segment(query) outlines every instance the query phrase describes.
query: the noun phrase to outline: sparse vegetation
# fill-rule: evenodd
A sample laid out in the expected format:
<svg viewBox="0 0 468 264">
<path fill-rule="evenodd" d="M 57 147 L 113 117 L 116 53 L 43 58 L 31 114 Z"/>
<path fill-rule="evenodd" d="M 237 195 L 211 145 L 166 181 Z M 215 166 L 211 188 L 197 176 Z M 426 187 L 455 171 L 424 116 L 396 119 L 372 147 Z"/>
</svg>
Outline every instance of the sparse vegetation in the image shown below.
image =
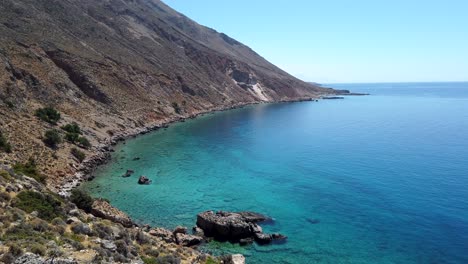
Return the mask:
<svg viewBox="0 0 468 264">
<path fill-rule="evenodd" d="M 21 191 L 13 201 L 14 206 L 28 213 L 32 213 L 34 211 L 38 212 L 38 217 L 39 217 L 45 220 L 51 220 L 55 218 L 63 215 L 62 209 L 61 207 L 62 203 L 57 198 L 50 194 L 45 194 L 33 191 Z"/>
<path fill-rule="evenodd" d="M 65 132 L 66 130 L 65 139 L 68 141 L 72 143 L 80 142 L 79 141 L 81 133 L 82 134 L 81 130 L 79 126 L 76 122 L 72 122 L 74 123 L 68 124 L 66 125 L 61 127 Z"/>
<path fill-rule="evenodd" d="M 73 133 L 67 132 L 65 135 L 65 139 L 71 143 L 76 143 L 80 137 L 79 134 L 75 133 Z"/>
<path fill-rule="evenodd" d="M 74 123 L 68 124 L 67 125 L 60 127 L 67 132 L 72 133 L 78 134 L 82 134 L 81 130 L 79 126 L 76 122 L 72 122 Z"/>
<path fill-rule="evenodd" d="M 91 146 L 91 144 L 87 138 L 83 137 L 79 137 L 77 140 L 79 146 L 84 147 L 82 148 L 89 149 Z"/>
<path fill-rule="evenodd" d="M 13 166 L 13 171 L 14 169 L 15 173 L 22 174 L 35 179 L 37 181 L 45 184 L 46 176 L 42 175 L 37 169 L 37 167 L 36 163 L 34 159 L 30 158 L 28 162 L 24 164 L 20 163 L 18 163 Z"/>
<path fill-rule="evenodd" d="M 86 158 L 86 157 L 85 153 L 75 148 L 72 148 L 71 150 L 71 154 L 81 162 Z"/>
<path fill-rule="evenodd" d="M 46 108 L 41 108 L 36 110 L 35 115 L 40 119 L 51 124 L 56 125 L 59 120 L 60 120 L 61 116 L 59 112 L 55 109 L 52 107 L 44 107 Z"/>
<path fill-rule="evenodd" d="M 50 129 L 52 130 L 47 130 L 44 135 L 44 139 L 43 140 L 46 145 L 52 148 L 56 148 L 58 144 L 60 144 L 62 140 L 58 130 L 54 129 Z"/>
<path fill-rule="evenodd" d="M 94 200 L 90 195 L 83 191 L 79 189 L 73 189 L 71 193 L 70 200 L 79 208 L 89 213 L 91 211 Z"/>
<path fill-rule="evenodd" d="M 11 145 L 1 131 L 0 132 L 0 151 L 2 151 L 7 153 L 11 153 L 12 151 L 12 147 Z"/>
</svg>

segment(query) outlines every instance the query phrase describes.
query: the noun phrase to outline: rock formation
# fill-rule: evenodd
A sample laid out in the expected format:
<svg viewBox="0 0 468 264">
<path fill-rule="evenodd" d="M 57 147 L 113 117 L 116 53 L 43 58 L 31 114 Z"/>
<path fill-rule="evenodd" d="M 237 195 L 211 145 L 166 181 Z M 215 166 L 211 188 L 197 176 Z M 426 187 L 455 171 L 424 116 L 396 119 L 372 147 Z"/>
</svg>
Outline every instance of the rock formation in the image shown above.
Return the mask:
<svg viewBox="0 0 468 264">
<path fill-rule="evenodd" d="M 92 205 L 92 209 L 91 213 L 96 216 L 99 217 L 110 220 L 114 222 L 119 223 L 126 227 L 130 227 L 134 225 L 130 217 L 121 211 L 110 205 L 107 201 L 100 199 L 94 201 Z"/>
<path fill-rule="evenodd" d="M 143 185 L 147 185 L 151 184 L 152 181 L 147 177 L 145 176 L 140 176 L 138 180 L 138 184 Z"/>
<path fill-rule="evenodd" d="M 250 243 L 254 240 L 260 244 L 267 244 L 276 241 L 285 241 L 287 237 L 280 234 L 265 234 L 262 229 L 257 223 L 263 222 L 271 219 L 260 214 L 251 212 L 240 212 L 236 213 L 232 212 L 225 212 L 221 211 L 219 212 L 208 211 L 197 214 L 197 226 L 204 231 L 204 234 L 209 237 L 213 237 L 217 240 L 224 241 L 239 242 L 242 244 L 246 244 Z"/>
</svg>

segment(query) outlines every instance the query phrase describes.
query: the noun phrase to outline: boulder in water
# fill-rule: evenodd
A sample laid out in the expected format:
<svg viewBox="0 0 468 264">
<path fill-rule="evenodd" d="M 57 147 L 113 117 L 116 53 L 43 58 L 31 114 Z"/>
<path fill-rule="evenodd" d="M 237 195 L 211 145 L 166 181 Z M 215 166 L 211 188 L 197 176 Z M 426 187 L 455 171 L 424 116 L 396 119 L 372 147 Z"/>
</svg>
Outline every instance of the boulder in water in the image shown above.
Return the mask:
<svg viewBox="0 0 468 264">
<path fill-rule="evenodd" d="M 138 184 L 143 185 L 147 185 L 151 184 L 152 181 L 148 178 L 145 176 L 140 176 L 138 182 Z"/>
</svg>

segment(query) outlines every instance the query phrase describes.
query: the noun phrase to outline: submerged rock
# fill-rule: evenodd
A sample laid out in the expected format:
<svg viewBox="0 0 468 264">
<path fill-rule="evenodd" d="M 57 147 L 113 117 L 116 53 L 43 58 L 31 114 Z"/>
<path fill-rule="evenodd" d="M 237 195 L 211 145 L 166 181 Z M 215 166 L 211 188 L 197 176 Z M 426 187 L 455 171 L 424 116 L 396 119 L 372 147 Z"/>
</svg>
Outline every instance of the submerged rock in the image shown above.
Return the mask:
<svg viewBox="0 0 468 264">
<path fill-rule="evenodd" d="M 126 178 L 131 176 L 134 172 L 134 170 L 129 170 L 131 169 L 127 170 L 126 172 L 122 177 Z"/>
<path fill-rule="evenodd" d="M 147 185 L 151 184 L 152 181 L 148 178 L 145 176 L 140 176 L 138 182 L 138 184 L 143 185 Z"/>
</svg>

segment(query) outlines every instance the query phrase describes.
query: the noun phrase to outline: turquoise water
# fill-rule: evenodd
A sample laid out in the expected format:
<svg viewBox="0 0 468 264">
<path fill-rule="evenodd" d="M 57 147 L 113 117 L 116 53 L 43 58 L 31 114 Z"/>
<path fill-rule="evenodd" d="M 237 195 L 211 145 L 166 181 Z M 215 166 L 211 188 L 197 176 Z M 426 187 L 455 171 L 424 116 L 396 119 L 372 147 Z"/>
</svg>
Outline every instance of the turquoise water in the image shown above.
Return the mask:
<svg viewBox="0 0 468 264">
<path fill-rule="evenodd" d="M 290 238 L 284 245 L 242 247 L 225 243 L 212 243 L 203 249 L 217 253 L 238 252 L 246 255 L 248 263 L 468 263 L 468 83 L 414 83 L 410 84 L 377 84 L 329 85 L 336 88 L 371 93 L 370 96 L 302 103 L 258 105 L 204 116 L 197 119 L 173 125 L 167 129 L 133 139 L 117 147 L 112 162 L 96 171 L 98 178 L 85 186 L 93 195 L 109 199 L 114 205 L 127 212 L 137 221 L 172 228 L 178 225 L 193 226 L 198 212 L 206 210 L 250 210 L 260 212 L 275 218 L 276 224 L 265 226 L 266 231 L 285 233 Z M 136 184 L 138 175 L 146 175 L 154 181 L 152 186 L 140 186 Z M 128 168 L 137 172 L 130 178 L 120 177 Z M 133 161 L 136 156 L 142 160 Z"/>
</svg>

